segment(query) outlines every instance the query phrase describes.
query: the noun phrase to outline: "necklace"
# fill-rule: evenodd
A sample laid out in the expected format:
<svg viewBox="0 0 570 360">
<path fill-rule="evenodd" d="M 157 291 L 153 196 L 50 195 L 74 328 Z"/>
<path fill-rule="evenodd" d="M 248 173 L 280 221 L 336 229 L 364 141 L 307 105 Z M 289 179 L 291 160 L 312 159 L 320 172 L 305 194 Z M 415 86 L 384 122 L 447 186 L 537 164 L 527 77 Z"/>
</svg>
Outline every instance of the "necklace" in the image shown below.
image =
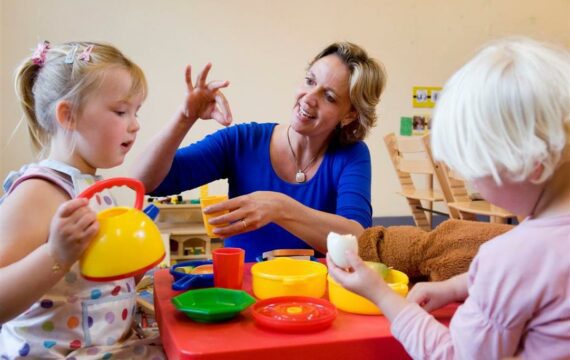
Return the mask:
<svg viewBox="0 0 570 360">
<path fill-rule="evenodd" d="M 314 162 L 318 157 L 321 151 L 320 149 L 316 154 L 309 162 L 304 168 L 301 168 L 297 159 L 297 157 L 291 143 L 289 132 L 291 127 L 290 124 L 287 130 L 287 138 L 289 147 L 293 158 L 298 169 L 296 174 L 295 179 L 297 183 L 304 183 L 306 180 L 306 176 L 305 172 Z"/>
</svg>

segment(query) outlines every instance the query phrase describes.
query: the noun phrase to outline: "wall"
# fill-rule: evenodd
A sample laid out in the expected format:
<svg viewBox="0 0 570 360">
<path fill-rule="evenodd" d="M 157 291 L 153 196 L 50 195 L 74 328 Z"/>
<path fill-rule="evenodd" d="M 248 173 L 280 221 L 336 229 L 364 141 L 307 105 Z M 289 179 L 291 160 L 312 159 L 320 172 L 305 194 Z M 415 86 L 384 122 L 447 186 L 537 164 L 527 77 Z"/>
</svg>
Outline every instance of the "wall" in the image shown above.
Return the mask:
<svg viewBox="0 0 570 360">
<path fill-rule="evenodd" d="M 408 215 L 409 211 L 404 200 L 394 193 L 399 187 L 381 138 L 389 132 L 398 131 L 400 116 L 414 114 L 410 99 L 411 87 L 415 85 L 440 85 L 482 44 L 491 39 L 512 34 L 526 35 L 570 45 L 570 0 L 479 0 L 475 1 L 355 0 L 351 1 L 329 0 L 305 1 L 220 0 L 216 1 L 182 0 L 162 1 L 120 0 L 76 1 L 66 0 L 5 0 L 0 3 L 1 56 L 0 63 L 2 98 L 0 112 L 0 177 L 32 160 L 25 127 L 18 128 L 9 144 L 8 138 L 19 122 L 21 113 L 12 90 L 13 72 L 20 60 L 32 52 L 37 42 L 44 39 L 54 42 L 77 40 L 95 40 L 113 43 L 143 67 L 148 77 L 151 92 L 139 115 L 142 125 L 137 144 L 121 168 L 101 172 L 106 176 L 127 174 L 128 168 L 150 138 L 176 110 L 184 95 L 184 65 L 189 62 L 198 70 L 210 60 L 213 64 L 211 79 L 229 79 L 232 85 L 225 93 L 231 103 L 236 122 L 288 122 L 295 87 L 302 81 L 307 61 L 323 47 L 332 41 L 347 40 L 363 45 L 371 55 L 383 61 L 389 74 L 388 86 L 378 109 L 379 123 L 367 140 L 373 159 L 373 198 L 374 216 Z M 186 138 L 185 143 L 190 143 L 219 128 L 214 122 L 200 122 Z M 214 185 L 214 191 L 223 191 L 224 183 Z"/>
</svg>

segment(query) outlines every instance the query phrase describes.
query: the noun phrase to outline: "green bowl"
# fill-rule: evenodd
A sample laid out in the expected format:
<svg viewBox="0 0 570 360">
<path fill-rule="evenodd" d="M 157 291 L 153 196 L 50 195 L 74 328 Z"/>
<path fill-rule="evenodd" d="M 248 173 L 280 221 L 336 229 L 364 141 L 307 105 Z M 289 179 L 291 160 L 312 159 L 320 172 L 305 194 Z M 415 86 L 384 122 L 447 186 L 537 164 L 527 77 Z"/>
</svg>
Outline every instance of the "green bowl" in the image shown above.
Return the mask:
<svg viewBox="0 0 570 360">
<path fill-rule="evenodd" d="M 255 299 L 245 291 L 221 288 L 207 288 L 203 289 L 191 290 L 172 298 L 172 302 L 177 309 L 185 314 L 194 321 L 207 323 L 224 321 L 232 318 L 255 302 Z"/>
</svg>

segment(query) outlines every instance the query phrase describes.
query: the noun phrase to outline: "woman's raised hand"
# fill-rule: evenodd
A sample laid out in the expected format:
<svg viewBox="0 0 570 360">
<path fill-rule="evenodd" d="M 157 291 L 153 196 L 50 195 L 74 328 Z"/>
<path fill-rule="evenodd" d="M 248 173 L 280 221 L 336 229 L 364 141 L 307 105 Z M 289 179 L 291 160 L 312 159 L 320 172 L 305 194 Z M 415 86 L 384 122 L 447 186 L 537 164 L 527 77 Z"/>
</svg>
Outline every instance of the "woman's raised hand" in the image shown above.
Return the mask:
<svg viewBox="0 0 570 360">
<path fill-rule="evenodd" d="M 187 87 L 187 93 L 184 105 L 183 116 L 189 120 L 193 121 L 199 118 L 204 119 L 213 119 L 222 125 L 227 126 L 231 124 L 232 120 L 231 111 L 227 100 L 220 90 L 228 86 L 230 81 L 212 81 L 207 84 L 207 76 L 212 66 L 209 62 L 198 75 L 195 84 L 192 83 L 191 74 L 191 66 L 187 65 L 185 73 L 185 79 Z"/>
</svg>

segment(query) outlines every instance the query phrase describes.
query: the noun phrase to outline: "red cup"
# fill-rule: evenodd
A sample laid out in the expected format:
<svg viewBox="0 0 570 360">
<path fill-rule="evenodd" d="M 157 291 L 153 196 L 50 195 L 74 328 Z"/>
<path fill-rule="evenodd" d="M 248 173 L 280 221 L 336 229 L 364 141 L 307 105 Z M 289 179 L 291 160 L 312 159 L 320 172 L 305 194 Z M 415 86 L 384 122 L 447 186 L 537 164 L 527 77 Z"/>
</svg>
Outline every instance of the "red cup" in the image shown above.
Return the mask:
<svg viewBox="0 0 570 360">
<path fill-rule="evenodd" d="M 213 260 L 214 282 L 215 287 L 234 289 L 241 289 L 243 284 L 244 263 L 245 255 L 245 251 L 240 248 L 219 248 L 212 251 Z"/>
</svg>

